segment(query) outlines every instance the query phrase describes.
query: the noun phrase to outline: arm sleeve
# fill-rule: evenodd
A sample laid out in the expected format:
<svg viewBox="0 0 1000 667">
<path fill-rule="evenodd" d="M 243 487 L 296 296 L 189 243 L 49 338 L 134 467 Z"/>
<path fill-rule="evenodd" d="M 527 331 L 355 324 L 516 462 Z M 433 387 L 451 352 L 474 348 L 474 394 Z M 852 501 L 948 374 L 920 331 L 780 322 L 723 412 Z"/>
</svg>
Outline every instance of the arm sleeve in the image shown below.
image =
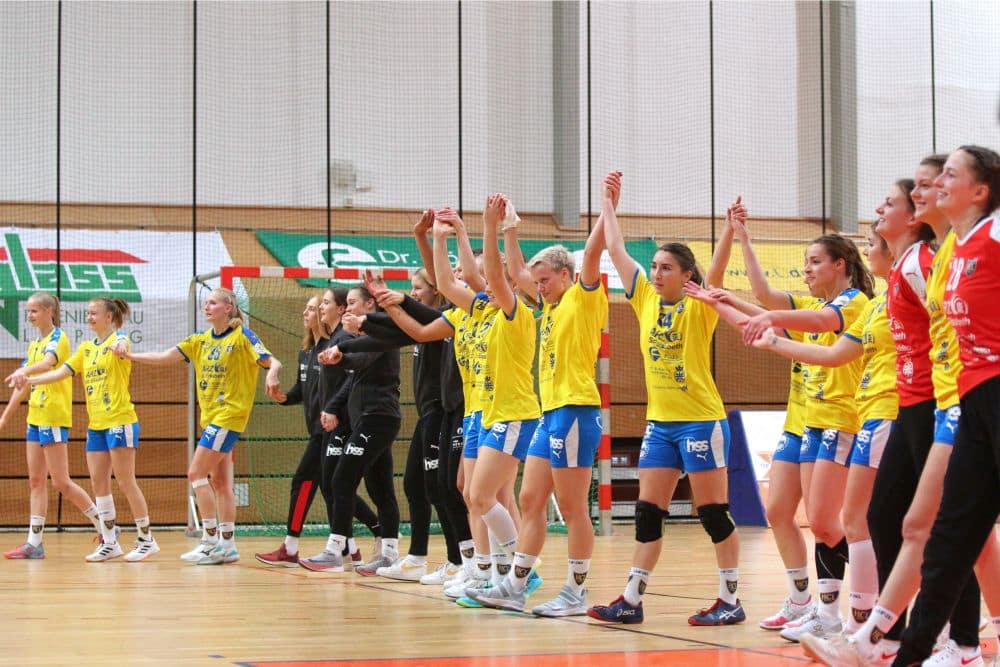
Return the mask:
<svg viewBox="0 0 1000 667">
<path fill-rule="evenodd" d="M 350 391 L 354 380 L 353 375 L 349 375 L 341 385 L 337 392 L 327 400 L 322 412 L 335 415 L 340 419 L 344 416 L 345 409 L 350 395 Z"/>
<path fill-rule="evenodd" d="M 374 352 L 381 352 L 414 344 L 413 340 L 400 331 L 395 334 L 396 335 L 384 337 L 373 335 L 367 335 L 358 337 L 339 345 L 339 349 L 346 355 L 349 353 Z"/>
<path fill-rule="evenodd" d="M 427 306 L 409 296 L 404 296 L 404 300 L 401 306 L 406 313 L 421 324 L 428 324 L 432 322 L 441 315 L 441 310 Z"/>
</svg>

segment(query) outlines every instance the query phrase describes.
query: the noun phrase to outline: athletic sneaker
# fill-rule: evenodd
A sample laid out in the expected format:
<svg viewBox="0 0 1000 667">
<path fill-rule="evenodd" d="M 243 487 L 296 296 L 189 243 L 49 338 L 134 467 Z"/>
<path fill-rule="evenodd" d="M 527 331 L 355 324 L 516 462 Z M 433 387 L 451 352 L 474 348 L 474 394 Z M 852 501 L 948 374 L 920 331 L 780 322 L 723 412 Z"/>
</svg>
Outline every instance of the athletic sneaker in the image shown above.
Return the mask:
<svg viewBox="0 0 1000 667">
<path fill-rule="evenodd" d="M 870 656 L 865 655 L 860 647 L 852 638 L 839 635 L 824 639 L 808 634 L 800 637 L 800 643 L 806 656 L 822 664 L 834 667 L 866 667 L 872 663 Z M 896 657 L 894 652 L 892 658 Z"/>
<path fill-rule="evenodd" d="M 345 560 L 345 565 L 350 565 L 353 569 L 363 565 L 364 561 L 360 549 L 358 549 L 351 553 L 349 559 Z"/>
<path fill-rule="evenodd" d="M 739 600 L 734 604 L 730 604 L 717 597 L 716 602 L 709 608 L 700 610 L 697 614 L 692 615 L 688 620 L 689 624 L 695 626 L 712 626 L 731 625 L 744 622 L 746 618 L 744 610 Z"/>
<path fill-rule="evenodd" d="M 376 573 L 378 576 L 400 581 L 406 581 L 415 582 L 422 581 L 422 578 L 427 575 L 427 563 L 417 564 L 410 561 L 408 556 L 396 560 L 392 565 L 377 568 Z"/>
<path fill-rule="evenodd" d="M 606 622 L 616 622 L 624 624 L 638 624 L 643 622 L 643 614 L 642 601 L 637 605 L 633 605 L 627 602 L 622 595 L 606 606 L 596 606 L 589 608 L 586 612 L 589 617 Z"/>
<path fill-rule="evenodd" d="M 132 551 L 125 555 L 124 561 L 132 562 L 138 562 L 160 551 L 159 547 L 154 538 L 147 539 L 137 538 L 135 545 Z"/>
<path fill-rule="evenodd" d="M 520 612 L 524 610 L 526 596 L 524 590 L 516 591 L 506 577 L 499 585 L 485 589 L 481 589 L 470 596 L 486 607 L 511 610 Z"/>
<path fill-rule="evenodd" d="M 364 576 L 376 576 L 377 572 L 379 568 L 387 568 L 394 564 L 392 560 L 385 556 L 380 555 L 368 563 L 355 567 L 354 570 L 357 574 Z"/>
<path fill-rule="evenodd" d="M 832 621 L 820 616 L 815 608 L 806 615 L 795 621 L 787 623 L 780 633 L 781 637 L 792 642 L 798 642 L 800 637 L 807 633 L 822 638 L 829 638 L 841 632 L 842 628 L 842 622 L 839 616 Z"/>
<path fill-rule="evenodd" d="M 536 565 L 530 572 L 526 582 L 525 593 L 525 597 L 528 597 L 534 593 L 544 582 L 543 578 L 537 573 L 537 569 L 534 569 L 540 563 L 536 562 Z"/>
<path fill-rule="evenodd" d="M 121 526 L 116 524 L 115 527 L 115 537 L 117 542 L 121 536 L 122 530 Z M 93 541 L 98 544 L 104 544 L 104 539 L 102 535 L 98 532 Z"/>
<path fill-rule="evenodd" d="M 949 640 L 946 645 L 923 662 L 921 667 L 985 667 L 980 646 L 978 644 L 974 647 L 960 647 L 953 640 Z"/>
<path fill-rule="evenodd" d="M 194 563 L 198 565 L 212 565 L 227 564 L 237 562 L 240 558 L 239 552 L 233 544 L 225 546 L 220 542 L 208 553 L 204 553 L 200 559 Z"/>
<path fill-rule="evenodd" d="M 199 561 L 203 556 L 208 554 L 214 549 L 218 542 L 202 539 L 196 547 L 180 556 L 181 560 L 192 563 Z"/>
<path fill-rule="evenodd" d="M 455 565 L 447 560 L 434 571 L 425 575 L 420 578 L 421 585 L 442 585 L 447 581 L 452 579 L 461 572 L 462 567 Z"/>
<path fill-rule="evenodd" d="M 325 549 L 315 556 L 306 558 L 300 558 L 298 564 L 307 570 L 319 572 L 344 572 L 344 560 L 342 555 Z"/>
<path fill-rule="evenodd" d="M 564 585 L 557 597 L 532 609 L 531 613 L 537 616 L 550 617 L 558 617 L 587 615 L 587 593 L 585 589 L 579 597 L 568 585 Z"/>
<path fill-rule="evenodd" d="M 492 582 L 488 579 L 481 580 L 477 579 L 473 579 L 465 589 L 464 593 L 456 598 L 456 604 L 465 608 L 482 608 L 483 604 L 478 601 L 475 596 L 482 591 L 493 587 Z"/>
<path fill-rule="evenodd" d="M 38 546 L 34 546 L 29 543 L 25 543 L 15 549 L 5 552 L 3 556 L 7 559 L 45 559 L 44 545 L 41 542 Z"/>
<path fill-rule="evenodd" d="M 86 562 L 101 562 L 122 556 L 124 552 L 119 544 L 116 542 L 111 544 L 105 543 L 100 544 L 94 552 L 85 557 Z"/>
<path fill-rule="evenodd" d="M 454 598 L 459 597 L 464 594 L 465 587 L 467 587 L 472 580 L 468 571 L 463 567 L 457 575 L 445 581 L 442 585 L 442 591 L 445 596 Z M 455 593 L 453 596 L 449 591 Z"/>
<path fill-rule="evenodd" d="M 759 627 L 766 630 L 781 630 L 790 622 L 795 621 L 809 614 L 813 610 L 814 606 L 811 595 L 804 604 L 797 604 L 789 597 L 785 599 L 782 608 L 775 614 L 762 620 L 759 624 Z"/>
<path fill-rule="evenodd" d="M 266 553 L 259 553 L 255 554 L 256 560 L 266 565 L 281 567 L 297 567 L 299 562 L 298 554 L 288 554 L 285 544 L 282 544 L 277 550 Z"/>
</svg>

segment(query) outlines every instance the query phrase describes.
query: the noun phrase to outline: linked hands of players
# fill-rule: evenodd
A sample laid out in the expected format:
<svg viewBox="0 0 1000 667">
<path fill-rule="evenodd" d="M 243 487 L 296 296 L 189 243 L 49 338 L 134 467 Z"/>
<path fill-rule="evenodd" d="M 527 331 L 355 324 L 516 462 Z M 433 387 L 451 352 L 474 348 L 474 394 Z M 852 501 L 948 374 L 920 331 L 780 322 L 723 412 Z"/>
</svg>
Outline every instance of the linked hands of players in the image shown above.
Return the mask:
<svg viewBox="0 0 1000 667">
<path fill-rule="evenodd" d="M 390 290 L 387 290 L 377 298 L 379 306 L 385 309 L 402 304 L 404 297 L 402 293 Z"/>
<path fill-rule="evenodd" d="M 622 172 L 618 171 L 612 171 L 607 174 L 602 184 L 602 196 L 606 198 L 610 197 L 614 208 L 617 209 L 621 191 L 621 186 Z"/>
<path fill-rule="evenodd" d="M 740 197 L 727 210 L 727 222 L 733 231 L 734 235 L 741 243 L 745 243 L 749 238 L 749 234 L 746 222 L 747 220 L 747 210 Z"/>
<path fill-rule="evenodd" d="M 4 379 L 9 388 L 19 388 L 24 386 L 24 383 L 19 381 L 27 377 L 22 368 L 19 368 Z"/>
<path fill-rule="evenodd" d="M 321 363 L 328 365 L 334 365 L 340 363 L 343 357 L 343 353 L 339 350 L 339 346 L 335 345 L 321 352 L 317 357 Z"/>
<path fill-rule="evenodd" d="M 778 336 L 773 328 L 767 328 L 762 335 L 753 341 L 753 347 L 760 349 L 767 349 L 775 347 L 777 344 Z"/>
<path fill-rule="evenodd" d="M 435 236 L 446 236 L 460 228 L 464 228 L 464 224 L 460 217 L 454 209 L 450 208 L 444 208 L 436 212 L 432 231 Z"/>
<path fill-rule="evenodd" d="M 127 359 L 130 351 L 130 347 L 127 338 L 119 338 L 110 346 L 111 352 L 120 359 Z"/>
<path fill-rule="evenodd" d="M 763 335 L 767 330 L 773 326 L 773 319 L 771 313 L 765 312 L 750 318 L 744 327 L 743 334 L 743 340 L 745 345 L 753 345 L 755 341 Z"/>
<path fill-rule="evenodd" d="M 683 290 L 686 295 L 696 300 L 712 305 L 716 304 L 721 300 L 713 296 L 711 289 L 706 288 L 693 281 L 688 281 L 683 285 Z"/>
<path fill-rule="evenodd" d="M 325 431 L 330 432 L 336 429 L 339 421 L 336 415 L 325 412 L 321 412 L 320 419 L 321 425 Z"/>
<path fill-rule="evenodd" d="M 419 221 L 415 225 L 413 229 L 415 234 L 425 234 L 431 230 L 435 217 L 436 211 L 433 209 L 426 209 L 423 213 Z"/>
<path fill-rule="evenodd" d="M 505 196 L 499 193 L 494 193 L 487 198 L 483 214 L 484 218 L 484 224 L 493 228 L 498 227 L 503 221 L 505 214 L 507 200 Z"/>
<path fill-rule="evenodd" d="M 382 294 L 390 291 L 386 285 L 383 277 L 381 273 L 373 273 L 370 269 L 366 269 L 363 278 L 365 286 L 374 299 L 378 300 Z"/>
<path fill-rule="evenodd" d="M 354 334 L 359 334 L 362 326 L 366 320 L 366 316 L 362 315 L 360 316 L 350 313 L 346 313 L 342 316 L 341 320 L 344 330 Z"/>
<path fill-rule="evenodd" d="M 265 378 L 265 393 L 274 400 L 280 403 L 284 403 L 288 397 L 281 391 L 278 373 L 280 366 L 276 367 L 272 366 L 269 370 Z"/>
</svg>

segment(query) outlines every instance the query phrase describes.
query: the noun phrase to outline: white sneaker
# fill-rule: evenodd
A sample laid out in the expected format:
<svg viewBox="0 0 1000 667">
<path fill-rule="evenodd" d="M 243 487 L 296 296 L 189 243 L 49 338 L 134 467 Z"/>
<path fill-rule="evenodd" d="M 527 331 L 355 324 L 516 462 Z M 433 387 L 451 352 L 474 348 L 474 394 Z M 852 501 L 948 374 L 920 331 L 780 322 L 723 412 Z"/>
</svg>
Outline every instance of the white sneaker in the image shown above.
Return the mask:
<svg viewBox="0 0 1000 667">
<path fill-rule="evenodd" d="M 132 551 L 127 554 L 124 559 L 129 562 L 138 562 L 160 551 L 159 547 L 154 538 L 146 539 L 138 538 Z"/>
<path fill-rule="evenodd" d="M 787 623 L 780 633 L 781 637 L 789 641 L 798 642 L 800 637 L 806 634 L 810 634 L 821 638 L 828 639 L 841 632 L 843 626 L 839 614 L 836 619 L 830 620 L 820 616 L 815 607 L 806 615 L 795 621 Z"/>
<path fill-rule="evenodd" d="M 442 591 L 451 587 L 455 587 L 463 585 L 467 585 L 470 580 L 470 575 L 468 570 L 464 567 L 460 567 L 458 573 L 442 582 Z"/>
<path fill-rule="evenodd" d="M 435 570 L 421 577 L 419 581 L 423 585 L 442 585 L 445 581 L 450 579 L 455 576 L 461 568 L 447 561 Z"/>
<path fill-rule="evenodd" d="M 119 544 L 117 542 L 113 543 L 101 543 L 96 550 L 84 558 L 88 562 L 101 562 L 122 556 L 124 552 Z"/>
<path fill-rule="evenodd" d="M 238 549 L 231 543 L 225 546 L 221 541 L 215 545 L 211 551 L 205 553 L 194 563 L 198 565 L 216 565 L 234 563 L 240 560 Z"/>
<path fill-rule="evenodd" d="M 821 664 L 831 667 L 869 667 L 875 665 L 889 665 L 895 657 L 895 650 L 888 655 L 888 662 L 878 660 L 874 657 L 865 653 L 861 646 L 851 638 L 838 635 L 825 639 L 809 634 L 805 634 L 800 637 L 800 643 L 806 656 Z M 875 656 L 880 655 L 876 646 Z"/>
<path fill-rule="evenodd" d="M 444 588 L 444 593 L 448 598 L 457 599 L 466 596 L 466 591 L 471 588 L 479 588 L 490 583 L 489 579 L 478 579 L 471 577 L 460 581 L 456 581 Z"/>
<path fill-rule="evenodd" d="M 200 560 L 205 555 L 209 554 L 215 547 L 219 543 L 216 541 L 211 541 L 202 539 L 195 548 L 187 552 L 183 553 L 180 557 L 181 560 L 194 563 Z"/>
<path fill-rule="evenodd" d="M 376 575 L 387 578 L 402 581 L 410 581 L 414 582 L 421 581 L 423 577 L 427 575 L 427 566 L 426 562 L 417 564 L 411 561 L 409 556 L 398 559 L 390 565 L 376 568 Z"/>
<path fill-rule="evenodd" d="M 980 646 L 970 647 L 959 647 L 954 641 L 949 639 L 945 646 L 922 662 L 922 667 L 985 667 Z"/>
<path fill-rule="evenodd" d="M 790 597 L 785 599 L 782 608 L 775 614 L 764 619 L 759 623 L 759 627 L 766 630 L 781 630 L 789 623 L 802 618 L 814 610 L 814 606 L 811 595 L 804 604 L 797 604 L 792 601 Z"/>
</svg>

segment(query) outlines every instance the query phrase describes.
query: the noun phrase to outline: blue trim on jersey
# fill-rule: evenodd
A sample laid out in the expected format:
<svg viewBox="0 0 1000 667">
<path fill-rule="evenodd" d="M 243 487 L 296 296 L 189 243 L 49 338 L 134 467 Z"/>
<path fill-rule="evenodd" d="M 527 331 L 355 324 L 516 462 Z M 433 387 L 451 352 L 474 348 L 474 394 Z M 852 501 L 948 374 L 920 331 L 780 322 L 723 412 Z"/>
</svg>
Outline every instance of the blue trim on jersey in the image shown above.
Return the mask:
<svg viewBox="0 0 1000 667">
<path fill-rule="evenodd" d="M 843 336 L 843 337 L 855 342 L 859 344 L 863 344 L 862 340 L 850 334 L 846 333 Z"/>
<path fill-rule="evenodd" d="M 190 359 L 183 351 L 180 347 L 181 346 L 175 346 L 175 349 L 181 354 L 184 359 L 186 363 L 190 363 Z"/>
<path fill-rule="evenodd" d="M 935 420 L 934 443 L 954 446 L 956 436 L 959 426 L 959 421 L 961 414 L 961 409 L 960 405 L 954 405 L 945 410 L 935 409 Z"/>
<path fill-rule="evenodd" d="M 639 267 L 637 266 L 633 275 L 631 283 L 631 288 L 626 291 L 625 295 L 627 299 L 631 300 L 634 295 L 637 283 L 638 275 L 640 271 Z"/>
</svg>

